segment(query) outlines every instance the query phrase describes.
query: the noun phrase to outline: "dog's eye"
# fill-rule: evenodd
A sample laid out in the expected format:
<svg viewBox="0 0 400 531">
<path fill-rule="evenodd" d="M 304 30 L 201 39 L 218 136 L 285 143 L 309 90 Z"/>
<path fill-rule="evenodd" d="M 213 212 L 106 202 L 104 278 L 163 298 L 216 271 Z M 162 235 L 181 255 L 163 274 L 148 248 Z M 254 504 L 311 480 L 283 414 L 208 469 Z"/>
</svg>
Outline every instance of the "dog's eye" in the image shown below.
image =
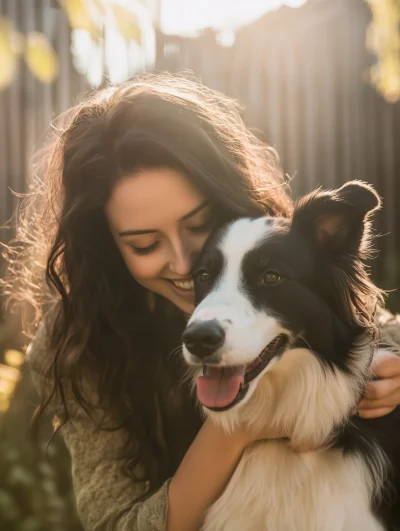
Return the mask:
<svg viewBox="0 0 400 531">
<path fill-rule="evenodd" d="M 195 276 L 195 278 L 198 282 L 203 283 L 209 281 L 210 276 L 208 272 L 206 270 L 202 270 L 198 272 L 197 272 Z"/>
<path fill-rule="evenodd" d="M 262 279 L 262 283 L 271 285 L 272 284 L 276 284 L 281 278 L 281 276 L 277 273 L 273 271 L 268 271 L 263 275 Z"/>
</svg>

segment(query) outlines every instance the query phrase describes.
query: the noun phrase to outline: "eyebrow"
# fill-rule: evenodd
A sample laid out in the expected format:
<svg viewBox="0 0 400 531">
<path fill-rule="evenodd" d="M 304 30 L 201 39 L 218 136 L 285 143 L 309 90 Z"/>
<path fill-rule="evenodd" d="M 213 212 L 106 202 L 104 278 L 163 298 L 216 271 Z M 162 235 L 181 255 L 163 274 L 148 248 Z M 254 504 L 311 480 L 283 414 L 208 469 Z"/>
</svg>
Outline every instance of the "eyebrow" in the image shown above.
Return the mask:
<svg viewBox="0 0 400 531">
<path fill-rule="evenodd" d="M 156 229 L 144 229 L 142 230 L 129 230 L 118 232 L 119 236 L 123 236 L 140 235 L 153 233 L 160 232 Z M 180 218 L 179 221 L 183 221 L 188 219 L 192 217 L 209 205 L 209 202 L 206 200 L 191 211 Z"/>
</svg>

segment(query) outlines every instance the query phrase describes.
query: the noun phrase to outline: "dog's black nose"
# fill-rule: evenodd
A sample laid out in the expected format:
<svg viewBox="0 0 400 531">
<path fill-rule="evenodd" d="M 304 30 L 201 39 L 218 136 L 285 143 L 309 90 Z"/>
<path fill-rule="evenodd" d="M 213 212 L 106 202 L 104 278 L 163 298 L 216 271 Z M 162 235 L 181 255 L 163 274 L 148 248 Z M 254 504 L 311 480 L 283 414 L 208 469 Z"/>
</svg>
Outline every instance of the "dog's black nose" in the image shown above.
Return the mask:
<svg viewBox="0 0 400 531">
<path fill-rule="evenodd" d="M 183 334 L 182 338 L 184 344 L 191 354 L 200 358 L 204 358 L 213 354 L 223 343 L 225 339 L 225 332 L 216 320 L 208 320 L 210 321 L 195 322 L 189 325 Z"/>
</svg>

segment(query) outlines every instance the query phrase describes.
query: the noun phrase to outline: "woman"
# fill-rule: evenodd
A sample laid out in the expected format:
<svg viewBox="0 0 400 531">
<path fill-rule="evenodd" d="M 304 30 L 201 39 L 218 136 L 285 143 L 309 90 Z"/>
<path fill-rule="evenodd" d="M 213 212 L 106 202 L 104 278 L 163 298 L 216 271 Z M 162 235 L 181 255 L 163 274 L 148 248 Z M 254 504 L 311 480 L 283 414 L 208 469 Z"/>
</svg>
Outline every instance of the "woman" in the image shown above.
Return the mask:
<svg viewBox="0 0 400 531">
<path fill-rule="evenodd" d="M 71 454 L 74 484 L 80 516 L 87 530 L 189 531 L 199 529 L 207 509 L 220 494 L 234 470 L 245 447 L 256 439 L 289 436 L 281 433 L 250 433 L 244 428 L 230 437 L 199 417 L 183 375 L 185 370 L 179 355 L 180 335 L 194 304 L 191 266 L 213 229 L 236 216 L 289 215 L 292 209 L 273 151 L 260 143 L 244 126 L 235 104 L 225 97 L 181 76 L 145 75 L 118 87 L 100 91 L 70 111 L 58 129 L 45 161 L 44 173 L 21 216 L 18 240 L 25 242 L 13 270 L 15 296 L 33 303 L 38 321 L 49 301 L 56 300 L 28 352 L 32 373 L 43 398 L 39 414 L 50 406 Z M 363 417 L 386 414 L 400 402 L 400 364 L 395 355 L 386 354 L 375 368 L 384 380 L 371 384 L 360 406 Z M 382 323 L 383 332 L 400 326 Z"/>
</svg>

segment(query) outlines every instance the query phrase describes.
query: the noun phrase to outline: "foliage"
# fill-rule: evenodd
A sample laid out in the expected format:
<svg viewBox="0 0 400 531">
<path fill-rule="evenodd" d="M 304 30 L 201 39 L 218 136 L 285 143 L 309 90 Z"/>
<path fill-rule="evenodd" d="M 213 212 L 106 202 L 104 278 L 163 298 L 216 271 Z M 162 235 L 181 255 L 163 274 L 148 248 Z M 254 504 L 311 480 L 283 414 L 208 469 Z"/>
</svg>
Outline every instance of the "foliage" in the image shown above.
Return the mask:
<svg viewBox="0 0 400 531">
<path fill-rule="evenodd" d="M 370 69 L 370 78 L 372 83 L 383 96 L 390 102 L 394 102 L 400 100 L 400 0 L 367 0 L 372 13 L 372 21 L 367 32 L 367 47 L 378 57 L 378 62 Z"/>
<path fill-rule="evenodd" d="M 0 17 L 0 90 L 10 85 L 17 73 L 20 65 L 20 58 L 23 57 L 28 67 L 37 78 L 44 83 L 50 83 L 57 77 L 59 67 L 57 55 L 51 43 L 43 33 L 33 32 L 25 36 L 14 28 L 12 23 L 7 17 Z"/>
<path fill-rule="evenodd" d="M 134 9 L 129 9 L 125 6 L 117 1 L 113 0 L 58 0 L 67 15 L 71 28 L 75 30 L 87 30 L 92 38 L 98 39 L 103 35 L 106 22 L 111 18 L 117 27 L 120 33 L 127 41 L 134 40 L 140 45 L 142 37 L 139 19 Z M 135 0 L 129 4 L 140 10 L 140 5 L 135 5 Z"/>
<path fill-rule="evenodd" d="M 134 43 L 140 48 L 143 42 L 143 35 L 147 21 L 148 27 L 149 10 L 144 0 L 57 0 L 68 20 L 72 31 L 83 31 L 102 49 L 108 35 L 112 34 L 112 38 L 120 37 L 128 45 Z M 26 64 L 34 76 L 43 83 L 51 83 L 56 79 L 59 71 L 59 60 L 56 52 L 48 37 L 43 33 L 35 31 L 25 35 L 15 29 L 12 21 L 6 17 L 0 17 L 0 63 L 2 67 L 0 71 L 0 90 L 9 86 L 17 74 L 20 64 L 20 58 L 24 59 Z"/>
<path fill-rule="evenodd" d="M 22 448 L 14 441 L 4 439 L 0 430 L 0 528 L 9 531 L 81 531 L 81 527 L 73 507 L 73 498 L 71 488 L 70 470 L 67 466 L 68 460 L 61 446 L 53 444 L 48 450 L 48 454 L 52 461 L 48 462 L 45 451 L 46 446 L 42 445 L 39 450 L 26 446 Z"/>
<path fill-rule="evenodd" d="M 37 443 L 33 441 L 28 432 L 28 420 L 31 415 L 31 399 L 33 395 L 32 386 L 28 372 L 23 370 L 23 376 L 12 399 L 10 408 L 0 419 L 0 529 L 10 531 L 83 531 L 75 510 L 71 483 L 70 458 L 61 438 L 56 437 L 52 443 L 47 447 L 51 427 L 43 433 Z"/>
</svg>

